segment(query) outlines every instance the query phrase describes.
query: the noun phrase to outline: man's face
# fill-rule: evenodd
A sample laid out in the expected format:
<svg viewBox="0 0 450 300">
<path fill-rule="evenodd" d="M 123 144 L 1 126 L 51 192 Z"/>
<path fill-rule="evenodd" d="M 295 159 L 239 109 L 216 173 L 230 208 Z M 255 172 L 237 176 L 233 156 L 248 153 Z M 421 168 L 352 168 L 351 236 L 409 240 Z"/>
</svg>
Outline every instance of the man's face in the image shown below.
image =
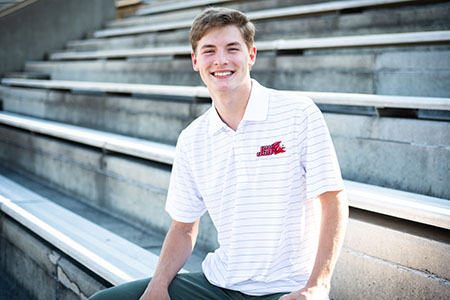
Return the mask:
<svg viewBox="0 0 450 300">
<path fill-rule="evenodd" d="M 193 70 L 200 72 L 200 76 L 211 92 L 222 94 L 232 92 L 250 83 L 250 77 L 249 73 L 250 67 L 254 64 L 256 56 L 256 48 L 248 49 L 243 38 L 241 33 L 237 27 L 233 25 L 228 26 L 213 28 L 207 31 L 205 35 L 200 39 L 195 53 L 192 53 Z"/>
</svg>

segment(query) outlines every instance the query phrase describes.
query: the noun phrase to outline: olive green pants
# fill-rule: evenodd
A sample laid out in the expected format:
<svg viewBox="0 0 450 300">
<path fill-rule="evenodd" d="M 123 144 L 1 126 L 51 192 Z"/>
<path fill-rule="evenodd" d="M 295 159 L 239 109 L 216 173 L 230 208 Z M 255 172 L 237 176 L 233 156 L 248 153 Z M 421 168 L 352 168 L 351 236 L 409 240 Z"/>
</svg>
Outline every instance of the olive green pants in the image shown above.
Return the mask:
<svg viewBox="0 0 450 300">
<path fill-rule="evenodd" d="M 263 296 L 250 296 L 239 292 L 217 287 L 209 283 L 202 272 L 198 273 L 188 273 L 178 274 L 169 286 L 169 293 L 171 300 L 235 300 L 252 299 L 257 300 L 261 299 L 266 300 L 278 300 L 283 294 L 282 293 Z M 92 300 L 138 300 L 145 290 L 151 278 L 147 278 L 123 284 L 107 289 L 100 291 L 88 299 Z"/>
</svg>

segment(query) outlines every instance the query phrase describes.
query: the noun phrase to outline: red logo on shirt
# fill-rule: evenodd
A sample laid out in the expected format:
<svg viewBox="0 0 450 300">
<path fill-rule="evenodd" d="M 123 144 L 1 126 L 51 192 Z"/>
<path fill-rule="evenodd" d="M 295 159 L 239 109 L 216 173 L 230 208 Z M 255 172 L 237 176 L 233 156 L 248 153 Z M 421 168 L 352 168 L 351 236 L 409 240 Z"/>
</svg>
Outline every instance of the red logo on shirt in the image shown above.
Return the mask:
<svg viewBox="0 0 450 300">
<path fill-rule="evenodd" d="M 257 153 L 258 158 L 260 156 L 276 155 L 282 153 L 283 153 L 286 151 L 284 145 L 280 143 L 282 142 L 280 141 L 276 142 L 271 145 L 263 146 L 261 146 L 260 152 Z"/>
</svg>

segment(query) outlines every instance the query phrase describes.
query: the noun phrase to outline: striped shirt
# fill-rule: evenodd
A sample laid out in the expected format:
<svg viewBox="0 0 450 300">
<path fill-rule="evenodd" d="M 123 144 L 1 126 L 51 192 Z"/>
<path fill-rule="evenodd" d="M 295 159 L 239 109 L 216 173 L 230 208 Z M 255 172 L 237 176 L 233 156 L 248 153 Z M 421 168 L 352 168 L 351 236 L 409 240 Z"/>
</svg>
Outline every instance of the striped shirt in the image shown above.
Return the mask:
<svg viewBox="0 0 450 300">
<path fill-rule="evenodd" d="M 326 125 L 320 111 L 310 98 L 302 97 L 265 88 L 252 79 L 252 90 L 244 116 L 236 132 L 224 124 L 213 107 L 187 127 L 179 136 L 166 205 L 166 209 L 173 219 L 182 222 L 193 222 L 208 211 L 218 232 L 219 248 L 213 253 L 209 253 L 201 265 L 207 279 L 216 286 L 239 291 L 251 295 L 261 295 L 298 290 L 306 284 L 312 270 L 317 250 L 321 212 L 317 196 L 324 192 L 344 189 L 334 148 Z"/>
</svg>

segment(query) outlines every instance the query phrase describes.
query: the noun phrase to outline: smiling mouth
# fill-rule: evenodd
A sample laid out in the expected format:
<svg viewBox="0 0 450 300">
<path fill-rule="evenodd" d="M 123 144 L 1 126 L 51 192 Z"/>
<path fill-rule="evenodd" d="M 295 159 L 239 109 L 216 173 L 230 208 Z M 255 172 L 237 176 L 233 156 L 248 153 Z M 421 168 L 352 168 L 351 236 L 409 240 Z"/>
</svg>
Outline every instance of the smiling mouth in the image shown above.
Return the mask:
<svg viewBox="0 0 450 300">
<path fill-rule="evenodd" d="M 213 76 L 218 77 L 224 77 L 229 76 L 235 73 L 232 71 L 224 71 L 222 72 L 215 72 L 211 73 Z"/>
</svg>

